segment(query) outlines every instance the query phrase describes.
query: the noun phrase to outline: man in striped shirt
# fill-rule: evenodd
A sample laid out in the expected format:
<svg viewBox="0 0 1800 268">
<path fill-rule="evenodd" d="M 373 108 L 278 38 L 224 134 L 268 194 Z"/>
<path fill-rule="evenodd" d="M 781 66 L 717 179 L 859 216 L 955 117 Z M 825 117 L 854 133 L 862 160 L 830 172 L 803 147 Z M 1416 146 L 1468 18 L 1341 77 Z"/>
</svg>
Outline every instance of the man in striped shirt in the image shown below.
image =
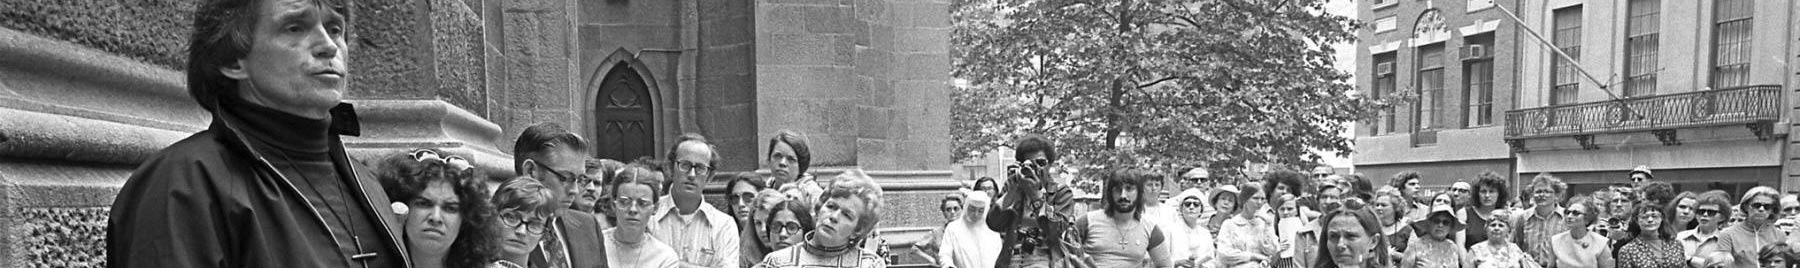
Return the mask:
<svg viewBox="0 0 1800 268">
<path fill-rule="evenodd" d="M 668 154 L 668 167 L 665 171 L 669 195 L 662 198 L 660 203 L 673 205 L 657 212 L 652 217 L 651 232 L 660 240 L 668 244 L 679 252 L 683 262 L 691 265 L 716 268 L 738 267 L 740 263 L 740 239 L 738 226 L 730 215 L 718 210 L 704 201 L 702 194 L 703 186 L 712 176 L 719 159 L 717 153 L 704 137 L 697 134 L 686 134 L 680 137 Z"/>
</svg>

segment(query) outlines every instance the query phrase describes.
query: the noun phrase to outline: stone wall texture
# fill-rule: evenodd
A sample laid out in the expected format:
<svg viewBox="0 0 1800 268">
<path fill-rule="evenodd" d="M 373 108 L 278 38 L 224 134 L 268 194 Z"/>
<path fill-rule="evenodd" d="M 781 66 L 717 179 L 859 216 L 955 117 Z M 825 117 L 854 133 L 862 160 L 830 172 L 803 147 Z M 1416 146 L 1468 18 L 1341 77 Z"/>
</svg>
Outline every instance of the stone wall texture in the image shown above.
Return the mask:
<svg viewBox="0 0 1800 268">
<path fill-rule="evenodd" d="M 192 30 L 192 14 L 197 1 L 183 0 L 101 1 L 62 0 L 32 0 L 28 1 L 0 1 L 0 26 L 59 40 L 63 40 L 174 69 L 180 69 L 186 62 L 186 42 Z"/>
</svg>

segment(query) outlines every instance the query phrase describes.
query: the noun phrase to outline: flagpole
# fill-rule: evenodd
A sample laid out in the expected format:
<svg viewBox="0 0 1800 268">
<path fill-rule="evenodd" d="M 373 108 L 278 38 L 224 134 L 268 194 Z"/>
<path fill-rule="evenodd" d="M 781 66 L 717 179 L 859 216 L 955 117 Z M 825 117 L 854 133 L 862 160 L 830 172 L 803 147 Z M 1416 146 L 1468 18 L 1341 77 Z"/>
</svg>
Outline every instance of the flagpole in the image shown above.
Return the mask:
<svg viewBox="0 0 1800 268">
<path fill-rule="evenodd" d="M 1499 3 L 1495 3 L 1494 6 L 1503 12 L 1519 26 L 1519 28 L 1524 30 L 1546 47 L 1547 47 L 1562 59 L 1567 61 L 1581 74 L 1593 83 L 1599 86 L 1599 89 L 1608 95 L 1610 99 L 1619 100 L 1618 96 L 1609 90 L 1609 85 L 1600 81 L 1579 64 L 1576 60 L 1539 33 L 1529 27 L 1518 15 Z"/>
</svg>

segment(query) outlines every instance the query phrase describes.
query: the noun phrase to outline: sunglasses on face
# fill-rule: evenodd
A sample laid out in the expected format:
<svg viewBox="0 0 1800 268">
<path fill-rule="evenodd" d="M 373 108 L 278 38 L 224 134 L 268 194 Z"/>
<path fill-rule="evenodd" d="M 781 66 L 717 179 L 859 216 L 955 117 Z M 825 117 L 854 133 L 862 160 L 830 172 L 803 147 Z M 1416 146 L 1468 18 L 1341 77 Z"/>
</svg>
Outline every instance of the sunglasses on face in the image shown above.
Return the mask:
<svg viewBox="0 0 1800 268">
<path fill-rule="evenodd" d="M 747 193 L 741 193 L 734 195 L 729 196 L 735 201 L 743 202 L 747 202 L 755 199 L 755 194 L 746 192 Z"/>
<path fill-rule="evenodd" d="M 444 157 L 434 150 L 426 149 L 418 149 L 409 154 L 411 159 L 422 162 L 429 161 L 437 161 L 442 162 L 454 169 L 459 170 L 466 170 L 472 168 L 472 166 L 469 161 L 462 157 L 458 156 L 452 156 Z"/>
<path fill-rule="evenodd" d="M 1202 206 L 1201 202 L 1192 201 L 1188 201 L 1186 202 L 1182 202 L 1181 206 L 1184 208 L 1201 208 Z"/>
<path fill-rule="evenodd" d="M 1720 215 L 1722 211 L 1715 209 L 1699 209 L 1695 211 L 1697 215 L 1702 216 L 1710 217 Z"/>
<path fill-rule="evenodd" d="M 1205 178 L 1201 177 L 1203 178 L 1188 178 L 1187 181 L 1191 183 L 1197 183 L 1195 184 L 1209 182 L 1210 180 L 1209 178 Z"/>
<path fill-rule="evenodd" d="M 1775 206 L 1770 203 L 1751 203 L 1750 208 L 1758 210 L 1773 211 Z"/>
<path fill-rule="evenodd" d="M 1568 210 L 1563 213 L 1568 217 L 1580 217 L 1585 215 L 1587 214 L 1583 212 L 1578 210 Z"/>
<path fill-rule="evenodd" d="M 1450 191 L 1460 193 L 1469 193 L 1470 191 L 1470 189 L 1466 188 L 1451 188 Z"/>
<path fill-rule="evenodd" d="M 1794 214 L 1800 214 L 1800 206 L 1795 206 L 1797 207 L 1790 207 L 1784 208 L 1781 210 L 1783 213 Z"/>
</svg>

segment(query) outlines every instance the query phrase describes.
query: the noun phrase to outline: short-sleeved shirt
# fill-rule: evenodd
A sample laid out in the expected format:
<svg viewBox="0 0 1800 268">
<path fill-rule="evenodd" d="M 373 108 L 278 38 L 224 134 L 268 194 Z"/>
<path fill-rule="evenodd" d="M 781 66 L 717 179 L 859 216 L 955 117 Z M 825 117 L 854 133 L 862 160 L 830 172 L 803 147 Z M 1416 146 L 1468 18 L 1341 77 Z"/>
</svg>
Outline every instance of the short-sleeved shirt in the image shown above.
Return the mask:
<svg viewBox="0 0 1800 268">
<path fill-rule="evenodd" d="M 669 197 L 663 197 L 666 209 L 660 210 L 652 216 L 652 222 L 649 226 L 653 234 L 678 252 L 685 263 L 715 268 L 739 267 L 740 263 L 740 235 L 735 220 L 729 215 L 701 201 L 696 212 L 690 215 L 681 215 Z"/>
<path fill-rule="evenodd" d="M 1459 244 L 1452 240 L 1432 239 L 1415 239 L 1409 247 L 1407 260 L 1419 259 L 1423 259 L 1426 265 L 1419 268 L 1453 268 L 1460 267 L 1468 256 L 1466 250 Z"/>
<path fill-rule="evenodd" d="M 1515 224 L 1513 242 L 1535 259 L 1541 261 L 1554 261 L 1555 256 L 1551 243 L 1551 237 L 1567 231 L 1567 227 L 1564 222 L 1563 208 L 1558 207 L 1553 209 L 1549 216 L 1539 216 L 1535 209 L 1530 209 L 1519 214 L 1514 222 L 1519 224 Z"/>
<path fill-rule="evenodd" d="M 1703 234 L 1696 230 L 1688 230 L 1679 232 L 1675 237 L 1683 246 L 1685 257 L 1693 258 L 1700 252 L 1710 252 L 1717 247 L 1717 235 L 1716 231 L 1711 234 Z"/>
</svg>

